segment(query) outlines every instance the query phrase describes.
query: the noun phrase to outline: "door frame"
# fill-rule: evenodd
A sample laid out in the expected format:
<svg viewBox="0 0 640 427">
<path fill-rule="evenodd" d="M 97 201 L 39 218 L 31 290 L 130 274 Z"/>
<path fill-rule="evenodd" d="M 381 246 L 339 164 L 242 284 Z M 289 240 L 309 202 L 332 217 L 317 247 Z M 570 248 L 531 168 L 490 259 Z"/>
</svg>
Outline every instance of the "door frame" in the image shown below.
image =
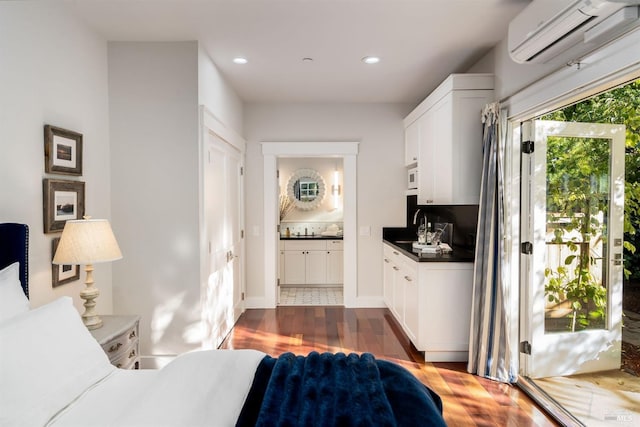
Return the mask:
<svg viewBox="0 0 640 427">
<path fill-rule="evenodd" d="M 242 137 L 229 127 L 204 105 L 199 105 L 199 112 L 199 219 L 199 230 L 205 230 L 204 205 L 204 193 L 205 189 L 204 180 L 204 160 L 207 155 L 209 140 L 209 135 L 213 135 L 240 152 L 240 166 L 244 168 L 246 148 L 246 142 Z M 200 233 L 199 246 L 200 290 L 205 289 L 209 274 L 208 268 L 209 248 L 208 237 Z M 240 292 L 244 294 L 246 290 L 245 263 L 245 238 L 241 237 L 238 257 L 240 276 Z M 242 237 L 244 234 L 245 222 L 244 175 L 241 175 L 239 183 L 239 203 L 240 215 L 239 221 Z M 246 306 L 244 298 L 237 309 L 238 315 L 245 310 Z M 207 341 L 210 337 L 203 336 L 203 349 L 208 347 Z M 206 322 L 203 317 L 200 322 Z M 202 330 L 206 329 L 203 323 Z"/>
<path fill-rule="evenodd" d="M 278 192 L 277 161 L 278 157 L 308 157 L 341 158 L 343 162 L 344 217 L 343 222 L 344 235 L 343 239 L 344 249 L 344 307 L 356 307 L 357 289 L 357 211 L 356 207 L 357 171 L 357 158 L 359 142 L 262 142 L 263 159 L 264 207 L 263 226 L 265 231 L 264 240 L 264 304 L 266 308 L 276 308 L 277 301 L 278 253 L 279 234 L 277 230 L 278 218 L 278 204 L 279 196 Z"/>
</svg>

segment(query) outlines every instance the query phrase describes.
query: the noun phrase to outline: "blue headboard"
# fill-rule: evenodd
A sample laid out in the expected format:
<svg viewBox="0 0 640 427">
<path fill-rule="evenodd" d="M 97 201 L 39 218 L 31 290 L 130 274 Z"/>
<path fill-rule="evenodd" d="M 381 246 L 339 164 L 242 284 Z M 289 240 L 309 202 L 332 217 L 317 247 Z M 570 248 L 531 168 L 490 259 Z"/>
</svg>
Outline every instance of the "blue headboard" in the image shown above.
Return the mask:
<svg viewBox="0 0 640 427">
<path fill-rule="evenodd" d="M 21 264 L 19 274 L 22 287 L 26 296 L 29 297 L 28 274 L 28 257 L 29 235 L 29 229 L 27 225 L 14 223 L 0 223 L 0 269 L 5 267 L 17 261 Z"/>
</svg>

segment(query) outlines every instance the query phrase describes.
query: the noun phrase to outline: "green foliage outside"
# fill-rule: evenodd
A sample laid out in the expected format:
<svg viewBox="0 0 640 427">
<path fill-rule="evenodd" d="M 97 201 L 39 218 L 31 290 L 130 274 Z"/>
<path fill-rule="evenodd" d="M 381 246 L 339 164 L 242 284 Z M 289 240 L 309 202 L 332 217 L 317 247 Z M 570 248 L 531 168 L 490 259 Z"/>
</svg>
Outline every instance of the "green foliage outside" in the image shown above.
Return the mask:
<svg viewBox="0 0 640 427">
<path fill-rule="evenodd" d="M 546 222 L 554 224 L 554 238 L 552 243 L 567 245 L 572 254 L 565 258 L 563 265 L 545 271 L 546 282 L 545 289 L 549 301 L 559 303 L 565 300 L 570 301 L 572 312 L 570 330 L 587 328 L 604 320 L 606 309 L 606 290 L 600 283 L 600 278 L 593 277 L 589 267 L 599 262 L 589 250 L 599 243 L 603 229 L 602 219 L 606 212 L 606 195 L 608 188 L 605 180 L 597 178 L 608 175 L 608 147 L 585 138 L 554 138 L 548 147 L 547 182 L 547 198 L 548 212 L 554 212 L 557 218 L 548 218 Z M 626 126 L 624 242 L 625 279 L 640 283 L 640 251 L 636 251 L 640 244 L 640 80 L 631 83 L 541 117 L 542 120 L 621 124 Z"/>
</svg>

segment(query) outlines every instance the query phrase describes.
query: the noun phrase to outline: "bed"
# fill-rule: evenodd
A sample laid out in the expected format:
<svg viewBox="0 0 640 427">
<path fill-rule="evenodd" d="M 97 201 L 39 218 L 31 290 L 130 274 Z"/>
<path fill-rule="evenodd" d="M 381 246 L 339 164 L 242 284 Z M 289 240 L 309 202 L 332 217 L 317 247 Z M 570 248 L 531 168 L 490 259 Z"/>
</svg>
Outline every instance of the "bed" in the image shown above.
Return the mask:
<svg viewBox="0 0 640 427">
<path fill-rule="evenodd" d="M 255 350 L 224 350 L 194 351 L 180 356 L 160 370 L 120 370 L 111 365 L 102 349 L 84 326 L 70 298 L 63 297 L 37 308 L 30 308 L 28 297 L 28 227 L 22 224 L 0 224 L 0 426 L 181 426 L 357 426 L 444 426 L 441 399 L 405 369 L 395 363 L 375 359 L 371 354 L 313 353 L 303 356 L 288 353 L 275 358 Z"/>
</svg>

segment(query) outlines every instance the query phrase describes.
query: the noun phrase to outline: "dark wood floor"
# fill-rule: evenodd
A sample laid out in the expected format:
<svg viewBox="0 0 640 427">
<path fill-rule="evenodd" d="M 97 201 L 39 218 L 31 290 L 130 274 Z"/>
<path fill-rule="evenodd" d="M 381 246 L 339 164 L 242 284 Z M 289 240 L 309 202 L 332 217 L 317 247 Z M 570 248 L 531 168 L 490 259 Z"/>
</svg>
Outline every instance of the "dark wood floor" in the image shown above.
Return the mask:
<svg viewBox="0 0 640 427">
<path fill-rule="evenodd" d="M 272 310 L 248 310 L 242 315 L 231 333 L 220 347 L 228 349 L 257 349 L 274 356 L 287 352 L 304 355 L 311 351 L 355 353 L 369 352 L 382 359 L 391 360 L 407 368 L 442 397 L 444 406 L 444 416 L 449 426 L 557 426 L 527 395 L 516 387 L 487 380 L 467 373 L 465 363 L 425 363 L 421 354 L 414 349 L 387 309 L 347 309 L 340 307 L 280 307 Z"/>
</svg>

